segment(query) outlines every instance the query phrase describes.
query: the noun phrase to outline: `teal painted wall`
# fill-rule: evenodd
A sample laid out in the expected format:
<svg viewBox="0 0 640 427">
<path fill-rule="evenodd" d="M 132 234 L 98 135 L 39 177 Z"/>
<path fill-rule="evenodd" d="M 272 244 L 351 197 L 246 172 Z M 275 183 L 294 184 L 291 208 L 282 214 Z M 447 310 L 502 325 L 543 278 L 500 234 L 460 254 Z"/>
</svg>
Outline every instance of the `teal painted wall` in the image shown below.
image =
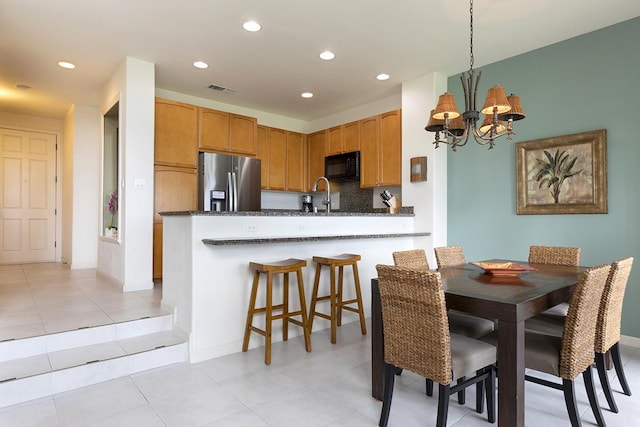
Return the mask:
<svg viewBox="0 0 640 427">
<path fill-rule="evenodd" d="M 519 94 L 527 119 L 514 123 L 517 134 L 512 141 L 501 138 L 492 151 L 473 143 L 448 154 L 448 245 L 461 244 L 469 261 L 493 258 L 527 259 L 529 245 L 536 244 L 581 247 L 581 265 L 595 265 L 628 256 L 635 257 L 635 265 L 628 285 L 623 312 L 622 331 L 624 335 L 640 337 L 640 121 L 638 104 L 640 99 L 640 47 L 640 17 L 629 21 L 483 67 L 479 93 L 481 107 L 488 88 L 496 84 L 502 85 L 506 92 Z M 588 131 L 598 129 L 607 129 L 608 214 L 572 215 L 516 215 L 515 160 L 515 143 L 524 141 Z M 448 78 L 448 88 L 455 96 L 459 109 L 464 107 L 459 75 Z M 502 42 L 495 40 L 497 50 Z"/>
</svg>

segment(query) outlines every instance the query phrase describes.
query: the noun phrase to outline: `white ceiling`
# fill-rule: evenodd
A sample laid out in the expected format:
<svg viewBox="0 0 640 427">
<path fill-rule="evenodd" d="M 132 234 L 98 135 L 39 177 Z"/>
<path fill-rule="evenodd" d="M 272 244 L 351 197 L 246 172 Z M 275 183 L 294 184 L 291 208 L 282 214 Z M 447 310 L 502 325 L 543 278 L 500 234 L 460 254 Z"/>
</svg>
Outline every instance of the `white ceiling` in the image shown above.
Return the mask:
<svg viewBox="0 0 640 427">
<path fill-rule="evenodd" d="M 156 87 L 190 95 L 305 120 L 311 120 L 399 93 L 401 82 L 436 71 L 450 76 L 469 68 L 469 4 L 466 0 L 75 0 L 0 0 L 0 111 L 49 117 L 62 118 L 72 104 L 100 105 L 100 90 L 127 55 L 155 63 Z M 614 24 L 640 15 L 640 0 L 476 0 L 474 7 L 474 54 L 477 67 Z M 249 18 L 261 23 L 263 31 L 248 34 L 240 25 Z M 236 93 L 218 93 L 206 88 L 211 84 L 234 88 Z M 334 51 L 337 57 L 332 61 L 322 61 L 318 56 L 325 48 Z M 76 63 L 76 70 L 64 70 L 55 65 L 61 60 Z M 194 60 L 204 60 L 211 66 L 204 71 L 191 66 Z M 379 82 L 374 77 L 381 72 L 391 74 L 391 80 Z M 304 90 L 316 95 L 309 100 L 299 97 Z M 15 89 L 19 83 L 31 86 L 30 90 Z"/>
</svg>

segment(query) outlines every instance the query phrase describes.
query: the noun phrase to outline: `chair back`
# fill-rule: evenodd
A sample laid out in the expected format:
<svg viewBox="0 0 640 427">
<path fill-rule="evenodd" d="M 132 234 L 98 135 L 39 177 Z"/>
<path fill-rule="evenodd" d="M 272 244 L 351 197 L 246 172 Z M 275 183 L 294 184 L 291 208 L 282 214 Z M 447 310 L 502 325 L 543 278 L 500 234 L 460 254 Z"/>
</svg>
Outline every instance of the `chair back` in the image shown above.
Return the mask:
<svg viewBox="0 0 640 427">
<path fill-rule="evenodd" d="M 579 266 L 580 260 L 580 248 L 552 246 L 540 246 L 532 245 L 530 247 L 528 263 L 533 263 L 568 266 Z"/>
<path fill-rule="evenodd" d="M 611 267 L 610 265 L 601 265 L 587 270 L 583 272 L 571 295 L 568 312 L 565 321 L 561 347 L 559 376 L 565 379 L 572 380 L 587 369 L 594 361 L 595 329 L 602 295 Z"/>
<path fill-rule="evenodd" d="M 407 369 L 443 385 L 447 385 L 452 382 L 451 343 L 444 293 L 441 282 L 440 273 L 385 265 L 376 265 L 381 302 L 384 338 L 384 354 L 385 362 L 400 368 Z"/>
<path fill-rule="evenodd" d="M 466 264 L 466 260 L 462 248 L 459 246 L 448 246 L 446 247 L 440 247 L 434 248 L 437 263 L 439 268 L 452 267 L 461 265 Z"/>
<path fill-rule="evenodd" d="M 611 269 L 605 285 L 600 305 L 597 322 L 596 331 L 595 352 L 603 354 L 607 352 L 613 345 L 620 341 L 620 330 L 622 306 L 626 287 L 633 263 L 633 256 L 612 262 Z"/>
<path fill-rule="evenodd" d="M 412 250 L 398 251 L 392 253 L 394 261 L 395 266 L 417 269 L 424 270 L 428 270 L 430 269 L 427 257 L 424 249 L 414 249 Z"/>
</svg>

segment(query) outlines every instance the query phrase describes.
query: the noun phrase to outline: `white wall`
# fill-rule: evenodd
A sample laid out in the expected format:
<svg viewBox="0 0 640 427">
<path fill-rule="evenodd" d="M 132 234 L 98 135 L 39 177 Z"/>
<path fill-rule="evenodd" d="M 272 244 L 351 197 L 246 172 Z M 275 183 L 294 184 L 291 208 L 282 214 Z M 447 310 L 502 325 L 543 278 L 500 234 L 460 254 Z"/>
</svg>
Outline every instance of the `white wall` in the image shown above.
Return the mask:
<svg viewBox="0 0 640 427">
<path fill-rule="evenodd" d="M 154 124 L 155 67 L 153 63 L 132 58 L 126 58 L 126 84 L 120 100 L 121 149 L 123 158 L 123 170 L 122 181 L 123 187 L 122 209 L 123 229 L 122 240 L 124 247 L 124 291 L 132 291 L 153 288 L 152 268 L 153 254 L 154 162 Z"/>
<path fill-rule="evenodd" d="M 100 186 L 99 173 L 100 145 L 100 113 L 98 108 L 92 106 L 74 105 L 65 118 L 65 127 L 73 133 L 65 138 L 65 143 L 71 143 L 72 147 L 67 153 L 72 155 L 71 159 L 65 159 L 66 171 L 72 175 L 72 182 L 67 186 L 66 191 L 70 188 L 72 193 L 70 203 L 71 212 L 66 212 L 72 221 L 72 226 L 70 232 L 65 232 L 65 248 L 70 251 L 70 263 L 72 269 L 93 268 L 97 267 L 97 241 L 99 230 L 99 211 L 96 207 L 100 205 L 100 192 L 95 190 Z"/>
<path fill-rule="evenodd" d="M 446 243 L 446 146 L 436 150 L 433 144 L 434 134 L 424 130 L 430 110 L 435 108 L 439 94 L 446 91 L 447 77 L 437 73 L 434 73 L 403 83 L 402 90 L 402 204 L 406 206 L 414 206 L 416 231 L 427 231 L 432 233 L 430 246 L 439 246 Z M 427 182 L 410 182 L 410 158 L 427 156 Z M 425 247 L 431 265 L 435 265 L 435 261 L 431 247 Z"/>
</svg>

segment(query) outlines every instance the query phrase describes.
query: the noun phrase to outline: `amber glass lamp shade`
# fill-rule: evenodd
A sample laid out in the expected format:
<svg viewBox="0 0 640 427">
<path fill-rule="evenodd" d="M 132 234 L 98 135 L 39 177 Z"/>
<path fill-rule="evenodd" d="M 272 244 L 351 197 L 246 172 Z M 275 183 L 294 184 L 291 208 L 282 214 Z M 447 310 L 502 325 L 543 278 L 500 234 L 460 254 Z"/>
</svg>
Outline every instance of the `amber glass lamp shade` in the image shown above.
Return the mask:
<svg viewBox="0 0 640 427">
<path fill-rule="evenodd" d="M 466 127 L 465 123 L 462 117 L 463 116 L 459 116 L 450 121 L 449 126 L 449 130 L 453 135 L 458 137 L 464 134 Z"/>
<path fill-rule="evenodd" d="M 494 108 L 497 108 L 497 113 L 502 114 L 508 112 L 511 108 L 503 89 L 501 86 L 496 85 L 489 89 L 481 113 L 486 114 L 493 114 Z"/>
<path fill-rule="evenodd" d="M 485 117 L 479 130 L 482 135 L 490 130 L 493 123 L 493 115 L 491 114 L 489 115 L 485 115 Z M 504 124 L 505 123 L 499 120 L 497 123 L 496 129 L 495 129 L 494 133 L 502 132 L 506 129 Z"/>
<path fill-rule="evenodd" d="M 428 122 L 425 128 L 426 131 L 431 132 L 438 132 L 443 130 L 444 126 L 444 120 L 442 120 L 434 119 L 433 117 L 435 110 L 436 109 L 434 109 L 430 111 L 429 118 Z"/>
<path fill-rule="evenodd" d="M 516 95 L 512 94 L 507 97 L 507 99 L 511 107 L 511 110 L 503 114 L 499 114 L 499 120 L 510 120 L 515 121 L 520 120 L 525 118 L 525 114 L 520 103 L 520 97 Z"/>
<path fill-rule="evenodd" d="M 447 113 L 450 120 L 460 116 L 460 114 L 455 103 L 454 97 L 451 93 L 445 92 L 440 97 L 434 113 L 432 116 L 434 119 L 441 120 L 445 120 L 445 113 Z"/>
</svg>

